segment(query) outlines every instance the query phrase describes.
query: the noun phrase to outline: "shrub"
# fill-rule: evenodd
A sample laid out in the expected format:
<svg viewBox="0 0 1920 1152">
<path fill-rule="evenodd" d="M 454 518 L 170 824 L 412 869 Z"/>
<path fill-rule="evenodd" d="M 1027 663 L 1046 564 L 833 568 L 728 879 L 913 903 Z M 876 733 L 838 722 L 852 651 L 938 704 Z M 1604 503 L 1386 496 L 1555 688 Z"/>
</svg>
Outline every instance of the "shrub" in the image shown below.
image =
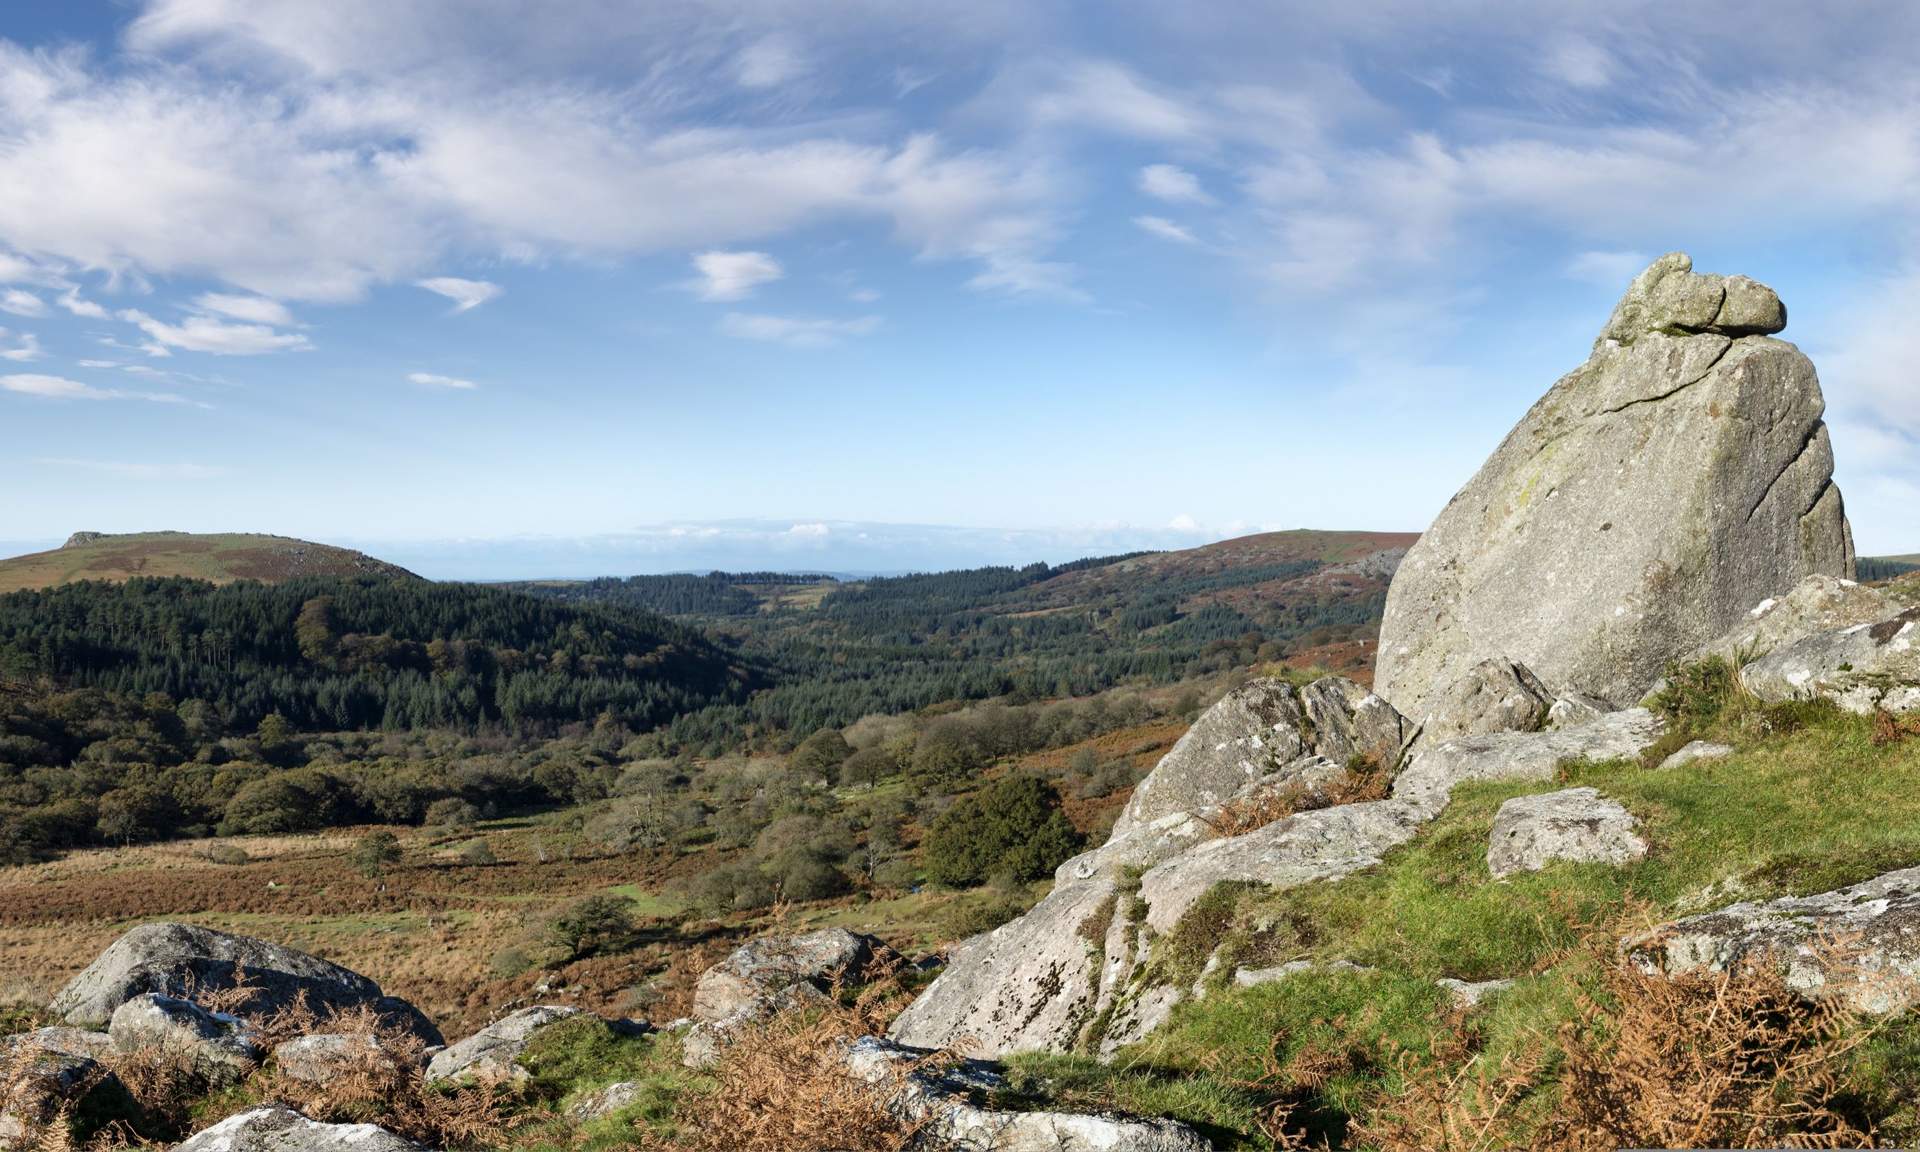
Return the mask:
<svg viewBox="0 0 1920 1152">
<path fill-rule="evenodd" d="M 314 830 L 337 823 L 340 789 L 335 778 L 316 771 L 299 770 L 279 773 L 255 780 L 241 787 L 228 804 L 221 825 L 223 834 L 273 834 Z"/>
<path fill-rule="evenodd" d="M 853 750 L 839 731 L 834 729 L 823 729 L 809 736 L 793 753 L 789 762 L 792 769 L 822 780 L 834 779 L 840 765 L 853 754 Z"/>
<path fill-rule="evenodd" d="M 946 717 L 934 722 L 918 739 L 912 756 L 911 769 L 915 776 L 935 784 L 951 784 L 964 781 L 977 774 L 986 762 L 985 752 L 965 722 L 953 717 Z"/>
<path fill-rule="evenodd" d="M 388 831 L 380 830 L 368 834 L 357 841 L 349 856 L 351 863 L 364 876 L 377 879 L 391 866 L 401 861 L 403 854 L 397 836 Z"/>
<path fill-rule="evenodd" d="M 459 851 L 458 858 L 461 864 L 471 866 L 487 866 L 497 863 L 497 858 L 486 839 L 476 839 L 464 845 Z"/>
<path fill-rule="evenodd" d="M 1006 776 L 978 795 L 961 798 L 935 821 L 923 845 L 923 862 L 931 879 L 951 887 L 976 886 L 998 871 L 1017 881 L 1037 879 L 1048 874 L 1078 849 L 1081 841 L 1061 810 L 1059 794 L 1048 784 L 1032 776 Z"/>
<path fill-rule="evenodd" d="M 613 895 L 595 895 L 580 900 L 560 911 L 549 920 L 545 933 L 547 940 L 564 951 L 567 961 L 621 950 L 631 942 L 634 932 L 629 899 Z"/>
<path fill-rule="evenodd" d="M 849 787 L 865 786 L 871 787 L 897 772 L 899 767 L 894 757 L 882 748 L 871 747 L 855 751 L 839 765 L 838 778 L 841 785 Z"/>
<path fill-rule="evenodd" d="M 232 843 L 215 843 L 207 847 L 203 853 L 203 857 L 212 863 L 229 866 L 245 865 L 251 861 L 251 857 L 244 848 Z"/>
<path fill-rule="evenodd" d="M 476 806 L 464 799 L 456 797 L 447 797 L 433 802 L 426 809 L 424 821 L 428 827 L 447 829 L 471 828 L 480 818 L 480 813 Z"/>
</svg>

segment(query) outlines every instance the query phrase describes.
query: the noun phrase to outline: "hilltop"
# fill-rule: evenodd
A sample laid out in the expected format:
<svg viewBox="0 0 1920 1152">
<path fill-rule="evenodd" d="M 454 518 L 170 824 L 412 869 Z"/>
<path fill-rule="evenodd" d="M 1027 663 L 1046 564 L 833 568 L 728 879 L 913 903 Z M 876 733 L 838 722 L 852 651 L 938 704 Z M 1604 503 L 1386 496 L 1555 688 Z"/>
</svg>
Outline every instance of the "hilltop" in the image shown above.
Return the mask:
<svg viewBox="0 0 1920 1152">
<path fill-rule="evenodd" d="M 54 587 L 78 581 L 99 580 L 120 583 L 137 576 L 190 578 L 224 585 L 245 579 L 277 584 L 301 576 L 375 577 L 417 580 L 412 572 L 353 550 L 286 537 L 247 533 L 204 534 L 165 531 L 127 534 L 75 533 L 62 548 L 0 560 L 0 593 Z"/>
</svg>

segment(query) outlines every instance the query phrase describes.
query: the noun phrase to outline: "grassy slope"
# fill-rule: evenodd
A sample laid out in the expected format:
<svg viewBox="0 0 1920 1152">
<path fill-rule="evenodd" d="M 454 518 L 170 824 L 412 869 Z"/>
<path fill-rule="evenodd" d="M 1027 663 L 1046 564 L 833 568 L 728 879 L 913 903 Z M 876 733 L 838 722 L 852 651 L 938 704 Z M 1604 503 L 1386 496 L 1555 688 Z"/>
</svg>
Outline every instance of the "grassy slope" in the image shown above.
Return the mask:
<svg viewBox="0 0 1920 1152">
<path fill-rule="evenodd" d="M 0 594 L 28 589 L 45 588 L 82 580 L 124 581 L 135 576 L 186 577 L 223 584 L 245 579 L 275 582 L 303 575 L 413 577 L 408 571 L 353 550 L 263 534 L 199 534 L 160 532 L 108 536 L 63 548 L 0 560 Z"/>
<path fill-rule="evenodd" d="M 1633 762 L 1571 766 L 1556 783 L 1473 785 L 1457 791 L 1447 812 L 1381 867 L 1341 882 L 1242 897 L 1225 919 L 1228 954 L 1255 968 L 1294 959 L 1352 962 L 1371 971 L 1320 971 L 1251 989 L 1224 988 L 1177 1010 L 1169 1026 L 1106 1068 L 1082 1057 L 1030 1057 L 1020 1061 L 1023 1080 L 1036 1093 L 1141 1113 L 1173 1114 L 1203 1127 L 1221 1147 L 1256 1146 L 1257 1081 L 1271 1049 L 1283 1065 L 1309 1049 L 1426 1050 L 1442 1031 L 1456 1029 L 1435 978 L 1517 978 L 1515 987 L 1474 1012 L 1471 1025 L 1486 1039 L 1490 1063 L 1534 1040 L 1551 1045 L 1591 969 L 1561 961 L 1595 924 L 1617 934 L 1632 920 L 1648 923 L 1748 899 L 1825 891 L 1920 861 L 1920 739 L 1876 747 L 1865 719 L 1830 715 L 1791 735 L 1753 735 L 1733 729 L 1742 747 L 1735 757 L 1664 772 Z M 1585 784 L 1617 798 L 1642 819 L 1651 853 L 1634 866 L 1567 865 L 1498 882 L 1489 877 L 1483 860 L 1495 812 L 1505 798 Z M 1337 1120 L 1396 1079 L 1391 1068 L 1378 1066 L 1339 1073 L 1319 1092 L 1315 1106 Z"/>
</svg>

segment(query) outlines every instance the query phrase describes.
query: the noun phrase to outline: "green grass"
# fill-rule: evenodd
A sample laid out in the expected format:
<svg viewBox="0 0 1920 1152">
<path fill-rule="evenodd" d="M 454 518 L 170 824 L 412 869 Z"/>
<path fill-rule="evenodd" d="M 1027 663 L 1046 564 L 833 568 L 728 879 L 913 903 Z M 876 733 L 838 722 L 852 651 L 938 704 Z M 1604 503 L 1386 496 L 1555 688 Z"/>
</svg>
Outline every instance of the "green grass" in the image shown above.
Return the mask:
<svg viewBox="0 0 1920 1152">
<path fill-rule="evenodd" d="M 1442 1029 L 1472 1028 L 1492 1064 L 1506 1053 L 1552 1041 L 1595 971 L 1592 952 L 1570 952 L 1586 934 L 1638 906 L 1658 920 L 1705 911 L 1737 901 L 1821 892 L 1920 862 L 1920 740 L 1876 747 L 1870 721 L 1825 708 L 1766 709 L 1727 695 L 1694 708 L 1677 737 L 1710 736 L 1736 744 L 1735 756 L 1664 771 L 1637 761 L 1571 765 L 1554 782 L 1479 784 L 1459 788 L 1445 813 L 1376 869 L 1343 880 L 1280 892 L 1223 887 L 1207 897 L 1206 936 L 1236 955 L 1349 962 L 1373 971 L 1316 970 L 1253 989 L 1220 988 L 1177 1009 L 1161 1032 L 1124 1051 L 1109 1068 L 1078 1057 L 1025 1057 L 1015 1063 L 1023 1092 L 1143 1114 L 1169 1115 L 1193 1123 L 1223 1147 L 1265 1147 L 1254 1134 L 1262 1074 L 1311 1054 L 1344 1053 L 1347 1061 L 1303 1106 L 1314 1130 L 1338 1142 L 1345 1121 L 1371 1094 L 1394 1085 L 1393 1052 L 1426 1052 Z M 1508 798 L 1580 785 L 1595 787 L 1639 816 L 1650 854 L 1630 867 L 1565 864 L 1495 882 L 1484 859 L 1495 811 Z M 1888 1114 L 1913 1107 L 1895 1099 L 1920 1081 L 1920 1026 L 1908 1026 L 1863 1048 L 1859 1064 L 1862 1094 L 1883 1096 Z M 1437 978 L 1518 978 L 1515 986 L 1472 1012 L 1467 1025 L 1448 1021 Z"/>
<path fill-rule="evenodd" d="M 83 579 L 121 582 L 135 576 L 182 577 L 224 584 L 240 579 L 282 580 L 297 574 L 332 575 L 374 574 L 409 578 L 411 574 L 348 549 L 262 534 L 155 532 L 111 535 L 84 544 L 0 560 L 0 593 L 55 586 Z"/>
</svg>

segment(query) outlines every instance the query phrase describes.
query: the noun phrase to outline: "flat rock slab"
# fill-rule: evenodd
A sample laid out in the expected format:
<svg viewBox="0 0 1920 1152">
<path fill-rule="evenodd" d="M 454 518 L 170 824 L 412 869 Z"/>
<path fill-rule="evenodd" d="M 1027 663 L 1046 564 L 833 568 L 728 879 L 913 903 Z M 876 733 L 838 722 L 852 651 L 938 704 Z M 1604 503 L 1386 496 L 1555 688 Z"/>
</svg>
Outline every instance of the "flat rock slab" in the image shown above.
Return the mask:
<svg viewBox="0 0 1920 1152">
<path fill-rule="evenodd" d="M 1738 666 L 1818 634 L 1877 622 L 1898 614 L 1900 606 L 1880 591 L 1847 579 L 1821 573 L 1809 575 L 1784 594 L 1762 600 L 1724 634 L 1691 654 L 1693 661 L 1716 655 Z"/>
<path fill-rule="evenodd" d="M 1664 770 L 1678 768 L 1692 763 L 1722 759 L 1734 754 L 1735 749 L 1728 745 L 1701 740 L 1696 740 L 1685 745 L 1663 760 L 1659 767 Z"/>
<path fill-rule="evenodd" d="M 517 1063 L 518 1058 L 538 1034 L 555 1025 L 582 1015 L 579 1009 L 566 1006 L 542 1005 L 520 1009 L 490 1024 L 477 1033 L 436 1053 L 428 1064 L 426 1076 L 429 1081 L 449 1080 L 465 1076 L 496 1079 L 522 1079 L 527 1074 Z"/>
<path fill-rule="evenodd" d="M 175 1148 L 173 1152 L 423 1152 L 421 1146 L 372 1124 L 329 1124 L 312 1121 L 285 1107 L 261 1107 L 238 1113 L 200 1132 Z"/>
<path fill-rule="evenodd" d="M 1818 697 L 1830 698 L 1847 711 L 1868 715 L 1880 708 L 1893 712 L 1920 710 L 1920 607 L 1877 622 L 1814 635 L 1748 664 L 1739 672 L 1742 685 L 1761 700 L 1771 702 Z"/>
<path fill-rule="evenodd" d="M 351 1068 L 364 1067 L 376 1061 L 383 1061 L 391 1068 L 393 1059 L 372 1036 L 347 1033 L 321 1033 L 301 1036 L 280 1044 L 272 1052 L 275 1069 L 289 1079 L 313 1085 L 324 1085 Z"/>
<path fill-rule="evenodd" d="M 303 994 L 309 1008 L 322 1013 L 371 1007 L 390 1024 L 411 1031 L 431 1046 L 443 1042 L 438 1029 L 411 1005 L 385 995 L 374 981 L 343 967 L 282 945 L 185 924 L 157 923 L 136 927 L 119 938 L 57 994 L 48 1009 L 68 1024 L 89 1028 L 103 1027 L 120 1005 L 145 992 L 185 998 L 198 991 L 229 990 L 243 985 L 255 992 L 245 1011 L 264 1014 L 292 1006 Z"/>
<path fill-rule="evenodd" d="M 1728 970 L 1748 961 L 1780 963 L 1791 986 L 1809 995 L 1838 993 L 1858 1010 L 1874 1013 L 1899 1012 L 1920 999 L 1920 867 L 1889 873 L 1857 885 L 1815 895 L 1736 904 L 1711 913 L 1679 920 L 1629 944 L 1629 951 L 1643 966 L 1672 974 Z"/>
<path fill-rule="evenodd" d="M 1489 870 L 1497 879 L 1525 871 L 1538 871 L 1556 862 L 1624 864 L 1643 857 L 1648 847 L 1636 832 L 1638 822 L 1623 806 L 1592 788 L 1582 787 L 1508 800 L 1497 810 L 1486 859 Z"/>
</svg>

